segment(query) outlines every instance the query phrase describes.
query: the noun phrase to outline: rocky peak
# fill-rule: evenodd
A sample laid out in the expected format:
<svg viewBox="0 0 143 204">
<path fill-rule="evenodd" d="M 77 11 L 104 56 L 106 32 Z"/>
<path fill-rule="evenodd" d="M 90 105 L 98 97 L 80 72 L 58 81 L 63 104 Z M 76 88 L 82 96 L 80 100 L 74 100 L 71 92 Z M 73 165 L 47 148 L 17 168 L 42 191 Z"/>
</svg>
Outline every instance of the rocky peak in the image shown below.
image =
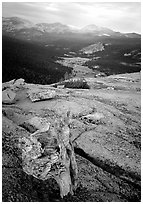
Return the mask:
<svg viewBox="0 0 143 204">
<path fill-rule="evenodd" d="M 2 20 L 2 26 L 3 30 L 7 31 L 7 32 L 15 30 L 20 30 L 20 29 L 33 27 L 34 25 L 33 23 L 25 19 L 17 17 L 8 17 L 10 18 L 6 17 L 3 17 Z"/>
<path fill-rule="evenodd" d="M 113 31 L 112 30 L 105 27 L 101 27 L 94 24 L 90 24 L 92 25 L 88 25 L 82 28 L 81 31 L 86 33 L 91 32 L 102 32 L 103 34 L 107 34 L 115 32 Z"/>
<path fill-rule="evenodd" d="M 47 23 L 42 23 L 36 24 L 37 28 L 42 31 L 45 32 L 49 32 L 50 33 L 51 32 L 62 33 L 70 31 L 70 28 L 66 25 L 62 24 L 58 22 L 54 23 L 51 23 L 53 24 Z"/>
</svg>

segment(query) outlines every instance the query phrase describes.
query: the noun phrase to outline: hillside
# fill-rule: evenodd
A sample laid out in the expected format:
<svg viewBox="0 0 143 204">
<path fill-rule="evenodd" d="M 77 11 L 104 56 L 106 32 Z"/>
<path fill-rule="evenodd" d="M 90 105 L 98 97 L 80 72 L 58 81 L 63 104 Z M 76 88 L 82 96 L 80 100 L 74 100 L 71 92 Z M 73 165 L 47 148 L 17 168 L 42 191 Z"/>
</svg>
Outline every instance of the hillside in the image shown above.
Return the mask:
<svg viewBox="0 0 143 204">
<path fill-rule="evenodd" d="M 89 46 L 82 49 L 80 51 L 85 54 L 89 54 L 89 55 L 94 53 L 97 52 L 105 50 L 104 49 L 104 45 L 101 43 L 99 42 L 96 44 L 89 45 Z"/>
<path fill-rule="evenodd" d="M 36 83 L 47 84 L 54 83 L 59 81 L 64 77 L 65 73 L 66 73 L 70 74 L 72 70 L 71 68 L 65 67 L 56 63 L 55 62 L 56 59 L 62 51 L 57 50 L 54 48 L 50 47 L 44 47 L 37 43 L 27 42 L 20 40 L 14 39 L 10 37 L 3 36 L 2 55 L 2 78 L 3 82 L 14 79 L 15 78 L 16 79 L 24 77 L 26 81 L 27 82 L 32 83 Z"/>
<path fill-rule="evenodd" d="M 3 82 L 15 79 L 21 78 L 25 78 L 26 82 L 31 83 L 35 83 L 48 84 L 57 82 L 64 79 L 65 75 L 74 76 L 76 73 L 78 77 L 80 72 L 86 73 L 91 77 L 93 77 L 100 73 L 107 75 L 122 73 L 126 73 L 139 72 L 141 69 L 140 58 L 141 48 L 140 39 L 128 39 L 122 38 L 117 40 L 114 38 L 95 38 L 91 36 L 78 34 L 74 35 L 56 35 L 56 34 L 49 36 L 49 35 L 37 40 L 37 38 L 30 41 L 26 40 L 16 39 L 16 38 L 7 36 L 3 33 L 2 44 L 2 53 L 3 51 L 2 60 L 2 64 L 3 68 L 2 73 L 2 78 Z M 89 49 L 91 52 L 91 45 L 95 48 L 94 44 L 98 45 L 100 41 L 104 46 L 104 50 L 98 52 L 98 51 L 89 55 L 85 54 L 80 51 L 81 50 Z M 77 57 L 83 58 L 82 62 L 86 57 L 88 62 L 82 63 L 82 66 L 77 66 L 76 61 Z M 69 65 L 70 59 L 71 58 L 75 65 L 74 67 Z M 65 62 L 58 63 L 63 58 Z"/>
<path fill-rule="evenodd" d="M 112 75 L 107 77 L 93 78 L 84 78 L 91 89 L 64 88 L 64 81 L 62 86 L 57 84 L 57 88 L 54 88 L 55 85 L 45 85 L 24 83 L 24 80 L 21 79 L 17 81 L 14 80 L 7 83 L 3 83 L 3 100 L 2 115 L 3 133 L 2 137 L 3 145 L 3 202 L 47 202 L 52 201 L 61 202 L 65 201 L 72 202 L 141 202 L 141 117 L 141 77 L 139 72 L 130 74 Z M 55 181 L 51 177 L 47 180 L 41 180 L 25 173 L 23 168 L 21 139 L 25 137 L 29 138 L 31 134 L 39 129 L 41 118 L 49 122 L 47 123 L 53 125 L 56 119 L 63 118 L 66 114 L 70 110 L 71 117 L 69 122 L 71 143 L 74 145 L 74 150 L 76 154 L 76 159 L 78 170 L 78 186 L 73 195 L 68 195 L 61 199 L 59 187 Z M 39 119 L 35 124 L 29 123 L 35 117 Z M 41 137 L 46 133 L 42 132 Z M 40 141 L 42 145 L 42 140 L 38 140 Z"/>
</svg>

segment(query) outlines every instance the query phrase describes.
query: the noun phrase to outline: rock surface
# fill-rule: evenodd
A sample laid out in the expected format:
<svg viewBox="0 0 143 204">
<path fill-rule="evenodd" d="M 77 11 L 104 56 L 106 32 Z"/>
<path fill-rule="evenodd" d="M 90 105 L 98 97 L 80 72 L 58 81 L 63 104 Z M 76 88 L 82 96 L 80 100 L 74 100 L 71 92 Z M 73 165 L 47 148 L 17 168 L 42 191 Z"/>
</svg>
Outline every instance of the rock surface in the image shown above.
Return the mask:
<svg viewBox="0 0 143 204">
<path fill-rule="evenodd" d="M 6 90 L 4 89 L 8 88 L 14 84 L 15 80 L 14 78 L 13 80 L 12 80 L 8 82 L 3 83 L 2 86 L 2 90 Z"/>
<path fill-rule="evenodd" d="M 41 132 L 49 131 L 48 130 L 50 126 L 50 123 L 48 122 L 46 118 L 43 118 L 35 116 L 35 117 L 32 118 L 25 121 L 21 124 L 20 125 L 24 128 L 28 130 L 29 132 L 33 133 L 37 131 L 38 130 Z"/>
<path fill-rule="evenodd" d="M 89 114 L 82 117 L 82 119 L 92 123 L 99 123 L 97 124 L 104 122 L 102 119 L 105 117 L 102 113 L 95 112 L 94 114 Z"/>
<path fill-rule="evenodd" d="M 9 88 L 12 90 L 15 90 L 19 88 L 22 88 L 25 84 L 25 80 L 21 78 L 20 79 L 16 79 L 18 80 L 14 79 L 8 82 L 3 83 L 2 86 L 2 90 L 6 90 L 4 89 Z"/>
<path fill-rule="evenodd" d="M 97 79 L 90 78 L 86 79 L 91 88 L 90 90 L 74 89 L 57 89 L 49 86 L 25 84 L 20 90 L 16 90 L 16 101 L 15 105 L 3 105 L 3 201 L 28 201 L 46 201 L 59 201 L 112 202 L 139 202 L 141 198 L 141 122 L 140 124 L 141 108 L 140 79 L 140 73 L 135 73 L 131 74 L 117 75 Z M 51 124 L 55 124 L 56 119 L 64 118 L 69 109 L 72 116 L 69 121 L 70 133 L 70 140 L 74 145 L 78 170 L 78 186 L 74 194 L 60 198 L 60 189 L 53 179 L 42 181 L 25 173 L 22 168 L 22 155 L 19 150 L 18 144 L 19 138 L 30 137 L 30 130 L 19 127 L 26 121 L 30 121 L 33 117 L 44 118 Z M 45 90 L 53 90 L 58 96 L 50 100 L 40 101 L 32 103 L 27 94 L 34 89 L 37 89 L 39 93 Z M 114 87 L 114 90 L 106 88 L 111 86 Z M 65 128 L 65 133 L 68 134 L 68 132 Z M 66 140 L 62 140 L 66 143 Z"/>
<path fill-rule="evenodd" d="M 25 84 L 25 80 L 21 78 L 19 79 L 14 82 L 14 86 L 19 88 L 23 86 Z"/>
<path fill-rule="evenodd" d="M 14 103 L 14 100 L 16 96 L 15 91 L 14 93 L 11 89 L 7 89 L 3 91 L 2 94 L 2 103 L 6 104 L 10 104 Z"/>
<path fill-rule="evenodd" d="M 51 90 L 44 91 L 40 92 L 36 90 L 32 90 L 28 92 L 28 95 L 32 102 L 43 100 L 55 98 L 56 94 L 55 91 Z"/>
</svg>

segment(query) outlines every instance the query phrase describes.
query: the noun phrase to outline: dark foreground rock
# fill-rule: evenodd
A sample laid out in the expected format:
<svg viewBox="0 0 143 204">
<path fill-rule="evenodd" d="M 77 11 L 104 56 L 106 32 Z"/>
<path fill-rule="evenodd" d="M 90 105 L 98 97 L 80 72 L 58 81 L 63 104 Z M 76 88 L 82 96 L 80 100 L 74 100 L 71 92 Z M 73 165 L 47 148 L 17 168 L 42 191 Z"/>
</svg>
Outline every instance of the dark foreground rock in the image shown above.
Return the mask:
<svg viewBox="0 0 143 204">
<path fill-rule="evenodd" d="M 92 89 L 88 90 L 64 89 L 52 88 L 48 86 L 34 85 L 25 84 L 23 88 L 15 90 L 16 96 L 16 101 L 15 105 L 3 105 L 3 195 L 3 201 L 17 201 L 21 202 L 48 201 L 80 201 L 109 202 L 113 201 L 124 202 L 139 202 L 141 198 L 141 160 L 140 156 L 141 150 L 141 130 L 140 117 L 141 113 L 140 104 L 140 73 L 133 74 L 121 75 L 97 79 L 88 79 Z M 74 146 L 78 170 L 78 185 L 73 196 L 69 194 L 61 199 L 59 186 L 56 181 L 51 178 L 43 181 L 25 173 L 22 166 L 22 155 L 17 145 L 20 138 L 29 137 L 32 131 L 39 129 L 36 125 L 40 123 L 33 124 L 31 129 L 30 122 L 32 118 L 46 118 L 47 124 L 53 124 L 56 119 L 64 116 L 70 110 L 72 116 L 69 122 L 70 132 L 70 139 Z M 38 89 L 38 92 L 45 90 L 54 90 L 58 97 L 42 101 L 38 101 L 34 103 L 30 100 L 27 94 L 32 89 Z M 115 89 L 106 89 L 111 86 Z M 95 88 L 98 83 L 98 89 Z"/>
</svg>

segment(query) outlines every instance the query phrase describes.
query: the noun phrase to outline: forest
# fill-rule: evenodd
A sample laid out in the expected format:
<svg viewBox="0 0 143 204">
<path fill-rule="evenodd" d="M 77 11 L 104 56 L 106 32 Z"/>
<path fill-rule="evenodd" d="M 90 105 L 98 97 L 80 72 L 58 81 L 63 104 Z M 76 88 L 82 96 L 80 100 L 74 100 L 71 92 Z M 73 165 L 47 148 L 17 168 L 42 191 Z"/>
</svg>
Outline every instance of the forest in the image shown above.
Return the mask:
<svg viewBox="0 0 143 204">
<path fill-rule="evenodd" d="M 65 67 L 55 62 L 57 55 L 59 55 L 54 48 L 46 48 L 38 44 L 33 43 L 15 39 L 5 36 L 3 36 L 2 43 L 2 80 L 3 82 L 8 81 L 13 79 L 24 78 L 27 83 L 28 83 L 51 84 L 59 81 L 64 78 L 65 73 L 66 74 L 71 74 L 72 70 L 71 68 L 67 67 Z"/>
</svg>

